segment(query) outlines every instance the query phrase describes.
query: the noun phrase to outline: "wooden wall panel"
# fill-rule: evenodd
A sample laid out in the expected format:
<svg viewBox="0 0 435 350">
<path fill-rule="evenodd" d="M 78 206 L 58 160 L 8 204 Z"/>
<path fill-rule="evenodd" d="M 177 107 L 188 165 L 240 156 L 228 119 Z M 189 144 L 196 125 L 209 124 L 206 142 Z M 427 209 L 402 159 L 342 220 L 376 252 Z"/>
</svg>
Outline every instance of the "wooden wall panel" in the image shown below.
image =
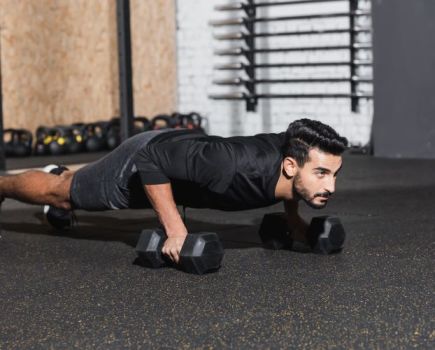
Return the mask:
<svg viewBox="0 0 435 350">
<path fill-rule="evenodd" d="M 155 0 L 151 1 L 131 0 L 131 16 L 133 63 L 135 111 L 136 115 L 152 116 L 158 113 L 167 113 L 176 110 L 177 87 L 176 66 L 176 30 L 175 5 L 173 0 Z"/>
<path fill-rule="evenodd" d="M 31 130 L 42 124 L 50 125 L 110 118 L 119 114 L 118 72 L 116 22 L 116 1 L 90 0 L 0 0 L 0 22 L 1 66 L 3 97 L 4 127 L 25 127 Z M 173 1 L 132 1 L 132 16 L 133 62 L 136 114 L 150 114 L 174 109 L 176 92 L 175 59 L 175 13 Z M 153 28 L 158 28 L 156 36 L 152 32 Z M 154 50 L 146 50 L 148 43 Z M 153 25 L 151 21 L 159 21 L 158 25 Z M 167 12 L 164 17 L 159 11 Z M 171 33 L 164 33 L 168 29 Z"/>
</svg>

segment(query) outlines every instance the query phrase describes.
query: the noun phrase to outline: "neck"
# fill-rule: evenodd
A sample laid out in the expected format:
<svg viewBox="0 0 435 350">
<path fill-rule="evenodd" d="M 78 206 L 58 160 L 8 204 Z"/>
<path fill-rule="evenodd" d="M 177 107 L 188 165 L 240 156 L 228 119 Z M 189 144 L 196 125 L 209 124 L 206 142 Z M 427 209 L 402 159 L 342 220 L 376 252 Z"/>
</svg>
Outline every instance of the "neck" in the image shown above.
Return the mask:
<svg viewBox="0 0 435 350">
<path fill-rule="evenodd" d="M 294 177 L 287 177 L 287 176 L 283 174 L 283 167 L 281 163 L 280 174 L 280 175 L 275 188 L 275 196 L 277 199 L 284 200 L 290 200 L 294 199 L 293 186 Z"/>
</svg>

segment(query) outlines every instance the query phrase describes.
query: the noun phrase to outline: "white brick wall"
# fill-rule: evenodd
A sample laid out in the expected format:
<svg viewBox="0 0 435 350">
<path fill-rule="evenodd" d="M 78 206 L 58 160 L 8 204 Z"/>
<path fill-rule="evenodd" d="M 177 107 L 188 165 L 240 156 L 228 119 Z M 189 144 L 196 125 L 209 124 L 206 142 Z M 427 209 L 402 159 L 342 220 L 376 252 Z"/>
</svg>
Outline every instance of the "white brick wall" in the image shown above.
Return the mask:
<svg viewBox="0 0 435 350">
<path fill-rule="evenodd" d="M 213 9 L 215 5 L 229 3 L 229 0 L 177 0 L 177 8 L 178 82 L 179 86 L 178 109 L 183 112 L 197 111 L 209 118 L 209 133 L 226 136 L 237 135 L 247 135 L 263 132 L 273 132 L 284 131 L 290 122 L 305 116 L 327 123 L 349 139 L 354 145 L 365 145 L 369 140 L 373 109 L 372 101 L 360 100 L 360 110 L 357 114 L 350 111 L 350 99 L 260 99 L 256 112 L 246 112 L 245 101 L 214 100 L 209 98 L 210 94 L 241 90 L 241 87 L 216 86 L 212 84 L 213 79 L 220 79 L 230 76 L 243 75 L 242 72 L 212 70 L 215 64 L 239 61 L 240 57 L 214 56 L 213 50 L 240 46 L 242 41 L 219 41 L 213 38 L 213 34 L 239 31 L 240 27 L 213 27 L 208 23 L 212 20 L 230 18 L 242 14 L 237 12 L 220 12 Z M 348 34 L 332 34 L 327 36 L 323 35 L 257 38 L 256 47 L 276 48 L 281 47 L 349 44 Z M 266 54 L 256 54 L 257 63 L 305 62 L 349 60 L 348 51 L 327 51 Z M 280 68 L 257 70 L 257 77 L 267 78 L 328 77 L 349 77 L 349 69 L 345 67 L 315 67 L 313 68 Z M 333 3 L 268 7 L 258 8 L 257 17 L 288 16 L 311 13 L 343 12 L 348 11 L 348 1 L 338 1 Z M 271 22 L 258 24 L 256 32 L 271 32 L 328 28 L 333 29 L 348 27 L 348 19 L 344 18 Z M 350 92 L 349 83 L 332 83 L 314 84 L 280 84 L 258 85 L 257 93 L 297 93 Z M 361 59 L 371 59 L 371 53 L 367 52 Z M 359 39 L 363 41 L 371 39 L 366 35 L 361 35 Z M 360 72 L 370 74 L 370 70 Z M 369 2 L 362 2 L 368 7 Z M 361 18 L 361 26 L 365 24 Z"/>
</svg>

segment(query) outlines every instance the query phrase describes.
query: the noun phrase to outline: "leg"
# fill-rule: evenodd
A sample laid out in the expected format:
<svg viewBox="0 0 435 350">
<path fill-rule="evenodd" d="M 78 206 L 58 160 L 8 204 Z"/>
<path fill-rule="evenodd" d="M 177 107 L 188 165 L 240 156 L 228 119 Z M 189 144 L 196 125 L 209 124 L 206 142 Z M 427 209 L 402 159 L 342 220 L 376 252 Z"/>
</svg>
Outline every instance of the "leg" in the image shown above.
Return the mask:
<svg viewBox="0 0 435 350">
<path fill-rule="evenodd" d="M 60 176 L 47 173 L 40 171 L 31 170 L 21 174 L 0 177 L 0 195 L 2 199 L 9 198 L 32 204 L 47 204 L 57 208 L 71 210 L 70 195 L 70 189 L 72 177 L 74 172 L 70 171 L 63 172 Z"/>
<path fill-rule="evenodd" d="M 98 160 L 83 167 L 75 172 L 71 184 L 70 201 L 74 209 L 80 209 L 90 211 L 99 211 L 132 208 L 136 208 L 151 207 L 144 192 L 142 184 L 134 162 L 134 158 L 138 151 L 142 148 L 155 136 L 165 131 L 159 131 L 155 130 L 138 134 L 125 141 L 113 151 Z"/>
</svg>

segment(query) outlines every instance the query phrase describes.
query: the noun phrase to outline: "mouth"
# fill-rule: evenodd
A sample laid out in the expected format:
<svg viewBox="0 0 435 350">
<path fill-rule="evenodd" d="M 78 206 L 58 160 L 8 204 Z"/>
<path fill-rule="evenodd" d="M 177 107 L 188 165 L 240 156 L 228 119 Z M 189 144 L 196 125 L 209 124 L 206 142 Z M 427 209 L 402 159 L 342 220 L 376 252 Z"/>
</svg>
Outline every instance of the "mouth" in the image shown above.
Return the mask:
<svg viewBox="0 0 435 350">
<path fill-rule="evenodd" d="M 317 198 L 321 201 L 324 202 L 328 201 L 328 200 L 330 196 L 328 193 L 320 193 L 316 195 L 315 198 Z"/>
</svg>

